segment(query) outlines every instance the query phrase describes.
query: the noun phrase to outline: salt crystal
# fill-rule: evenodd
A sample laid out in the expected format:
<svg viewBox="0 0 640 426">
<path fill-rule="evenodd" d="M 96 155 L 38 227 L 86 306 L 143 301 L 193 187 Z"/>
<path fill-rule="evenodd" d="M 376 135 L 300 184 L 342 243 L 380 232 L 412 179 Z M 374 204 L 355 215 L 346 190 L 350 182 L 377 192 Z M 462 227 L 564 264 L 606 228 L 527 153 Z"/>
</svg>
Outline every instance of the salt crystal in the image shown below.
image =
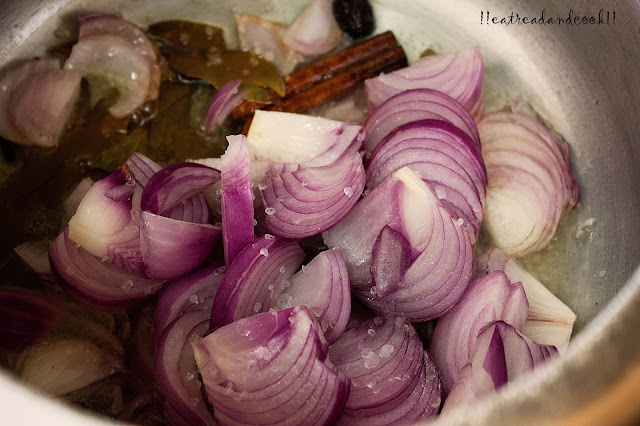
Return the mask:
<svg viewBox="0 0 640 426">
<path fill-rule="evenodd" d="M 376 333 L 377 332 L 373 329 L 368 329 L 368 331 L 367 331 L 370 336 L 374 336 Z"/>
<path fill-rule="evenodd" d="M 126 291 L 129 291 L 133 286 L 134 285 L 132 280 L 126 280 L 128 281 L 124 281 L 121 285 L 121 288 Z"/>
<path fill-rule="evenodd" d="M 436 185 L 435 188 L 436 196 L 440 199 L 446 199 L 446 188 L 442 186 Z"/>
<path fill-rule="evenodd" d="M 259 183 L 258 185 L 258 189 L 262 191 L 266 189 L 267 189 L 267 185 L 264 183 Z"/>
<path fill-rule="evenodd" d="M 275 239 L 275 236 L 270 234 L 265 234 L 264 237 L 266 240 L 271 240 Z"/>
<path fill-rule="evenodd" d="M 300 183 L 302 184 L 302 186 L 306 187 L 308 184 L 309 183 L 304 181 Z"/>
<path fill-rule="evenodd" d="M 195 295 L 191 295 L 188 300 L 192 303 L 195 304 L 201 303 L 197 295 L 193 294 Z"/>
<path fill-rule="evenodd" d="M 386 344 L 382 346 L 379 352 L 379 354 L 381 358 L 386 358 L 390 357 L 394 350 L 394 346 L 390 344 Z"/>
<path fill-rule="evenodd" d="M 260 253 L 260 255 L 267 257 L 269 253 L 268 254 L 268 249 L 264 248 L 262 248 L 259 253 Z"/>
<path fill-rule="evenodd" d="M 256 226 L 258 223 L 256 219 L 253 219 L 253 226 Z"/>
<path fill-rule="evenodd" d="M 464 224 L 464 220 L 461 218 L 460 217 L 457 221 L 457 224 L 461 226 Z"/>
<path fill-rule="evenodd" d="M 600 270 L 598 275 L 599 275 L 600 278 L 603 278 L 606 274 L 606 270 Z"/>
<path fill-rule="evenodd" d="M 193 373 L 189 372 L 187 373 L 186 373 L 185 377 L 185 381 L 188 381 L 186 382 L 193 380 L 195 376 Z"/>
<path fill-rule="evenodd" d="M 265 209 L 265 213 L 270 216 L 275 214 L 276 210 L 276 209 L 272 207 L 269 207 Z"/>
<path fill-rule="evenodd" d="M 285 273 L 286 270 L 284 266 L 283 266 L 279 269 L 280 273 Z"/>
<path fill-rule="evenodd" d="M 353 195 L 353 191 L 351 187 L 345 187 L 343 190 L 344 194 L 348 197 L 351 198 Z"/>
<path fill-rule="evenodd" d="M 375 295 L 377 291 L 377 287 L 376 286 L 372 286 L 370 289 L 370 293 L 373 295 Z"/>
<path fill-rule="evenodd" d="M 258 302 L 256 302 L 253 308 L 253 311 L 257 313 L 260 312 L 261 308 L 262 308 L 262 304 Z"/>
</svg>

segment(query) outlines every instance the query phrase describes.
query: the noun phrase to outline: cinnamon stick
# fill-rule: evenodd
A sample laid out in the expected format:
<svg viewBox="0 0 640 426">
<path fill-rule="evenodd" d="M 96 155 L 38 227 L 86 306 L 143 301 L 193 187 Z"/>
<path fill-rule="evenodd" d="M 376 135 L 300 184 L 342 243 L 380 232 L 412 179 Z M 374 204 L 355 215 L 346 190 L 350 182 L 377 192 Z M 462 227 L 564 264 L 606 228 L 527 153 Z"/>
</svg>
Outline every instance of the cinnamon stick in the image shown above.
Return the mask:
<svg viewBox="0 0 640 426">
<path fill-rule="evenodd" d="M 282 111 L 298 113 L 307 111 L 329 102 L 337 100 L 354 90 L 366 79 L 374 77 L 383 72 L 388 72 L 407 66 L 407 61 L 405 53 L 401 46 L 396 47 L 386 50 L 367 60 L 356 64 L 328 79 L 323 80 L 313 86 L 277 101 L 263 109 L 274 111 Z"/>
<path fill-rule="evenodd" d="M 280 104 L 290 104 L 289 99 L 298 93 L 306 91 L 333 79 L 342 74 L 349 72 L 355 78 L 359 79 L 352 88 L 364 80 L 374 76 L 381 72 L 388 71 L 406 66 L 406 57 L 402 49 L 391 31 L 387 31 L 346 48 L 339 52 L 316 62 L 289 75 L 284 77 L 285 87 L 285 96 L 279 100 Z M 257 109 L 268 108 L 269 106 L 247 101 L 234 109 L 232 113 L 235 118 L 240 118 L 250 115 Z M 336 99 L 352 90 L 344 80 L 341 84 L 323 86 L 325 90 L 340 87 L 343 83 L 345 89 L 340 91 L 341 95 L 332 99 Z M 382 61 L 391 61 L 386 67 Z M 340 76 L 342 80 L 349 79 L 345 76 Z M 300 102 L 297 99 L 294 103 Z"/>
</svg>

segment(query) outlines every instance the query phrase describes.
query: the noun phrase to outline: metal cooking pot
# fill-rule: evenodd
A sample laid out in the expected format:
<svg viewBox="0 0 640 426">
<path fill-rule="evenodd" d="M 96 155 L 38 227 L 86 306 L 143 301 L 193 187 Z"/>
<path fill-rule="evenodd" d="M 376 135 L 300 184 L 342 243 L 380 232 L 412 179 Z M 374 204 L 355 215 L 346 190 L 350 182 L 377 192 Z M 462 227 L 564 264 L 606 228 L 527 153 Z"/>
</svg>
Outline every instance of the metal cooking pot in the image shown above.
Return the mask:
<svg viewBox="0 0 640 426">
<path fill-rule="evenodd" d="M 640 365 L 640 270 L 634 271 L 640 262 L 640 192 L 635 185 L 640 179 L 640 119 L 640 78 L 637 70 L 640 63 L 640 2 L 570 1 L 461 0 L 445 2 L 433 0 L 373 0 L 379 29 L 393 29 L 412 61 L 426 47 L 442 53 L 477 44 L 482 48 L 486 70 L 485 87 L 487 110 L 503 108 L 517 95 L 521 95 L 569 142 L 574 172 L 581 190 L 581 201 L 549 249 L 527 260 L 536 275 L 579 315 L 573 341 L 564 356 L 538 369 L 535 374 L 512 383 L 500 393 L 472 407 L 452 412 L 438 421 L 445 424 L 621 423 L 639 419 Z M 301 10 L 305 2 L 290 0 L 0 0 L 0 65 L 44 53 L 45 47 L 55 43 L 55 34 L 69 30 L 75 17 L 89 11 L 117 12 L 141 26 L 170 17 L 209 22 L 226 28 L 225 39 L 234 43 L 232 10 L 260 14 L 270 19 L 287 22 Z M 0 374 L 0 411 L 4 417 L 26 424 L 56 420 L 72 423 L 102 422 L 53 403 L 14 382 L 5 374 Z M 590 219 L 595 219 L 595 226 L 586 230 L 579 227 Z"/>
</svg>

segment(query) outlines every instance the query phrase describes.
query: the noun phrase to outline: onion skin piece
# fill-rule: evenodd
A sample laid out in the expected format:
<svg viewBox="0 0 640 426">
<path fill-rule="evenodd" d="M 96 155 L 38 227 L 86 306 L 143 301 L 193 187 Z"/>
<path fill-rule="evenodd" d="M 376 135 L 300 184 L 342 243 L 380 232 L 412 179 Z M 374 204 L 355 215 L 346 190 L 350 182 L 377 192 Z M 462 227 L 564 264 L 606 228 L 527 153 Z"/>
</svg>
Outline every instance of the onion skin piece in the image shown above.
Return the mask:
<svg viewBox="0 0 640 426">
<path fill-rule="evenodd" d="M 243 249 L 229 266 L 214 298 L 211 316 L 211 330 L 255 314 L 268 311 L 272 301 L 284 287 L 290 285 L 290 278 L 300 267 L 304 258 L 304 252 L 296 242 L 269 235 L 265 235 L 257 239 Z"/>
<path fill-rule="evenodd" d="M 78 246 L 68 238 L 68 228 L 55 239 L 51 246 L 49 256 L 52 271 L 61 287 L 72 296 L 86 303 L 103 308 L 114 308 L 136 306 L 152 296 L 160 290 L 164 282 L 140 276 L 129 272 L 117 266 L 105 262 Z"/>
<path fill-rule="evenodd" d="M 21 288 L 0 287 L 0 322 L 3 326 L 0 330 L 0 352 L 19 352 L 43 338 L 55 325 L 62 313 L 62 307 L 47 299 L 41 294 Z"/>
<path fill-rule="evenodd" d="M 342 256 L 338 250 L 327 250 L 320 253 L 299 271 L 291 277 L 290 286 L 284 289 L 277 298 L 273 296 L 271 306 L 277 310 L 292 307 L 298 305 L 305 305 L 313 314 L 318 322 L 326 340 L 330 345 L 337 341 L 344 332 L 348 323 L 351 311 L 351 302 L 349 281 L 347 268 Z"/>
<path fill-rule="evenodd" d="M 497 112 L 486 115 L 477 125 L 483 142 L 483 151 L 488 175 L 486 225 L 494 245 L 510 256 L 519 257 L 544 248 L 555 234 L 562 213 L 576 204 L 578 197 L 578 188 L 570 170 L 568 146 L 565 141 L 554 135 L 538 121 L 526 115 L 515 112 Z"/>
<path fill-rule="evenodd" d="M 441 91 L 424 88 L 403 91 L 391 97 L 373 110 L 365 122 L 365 150 L 369 153 L 373 152 L 381 141 L 396 128 L 409 122 L 427 119 L 436 119 L 446 121 L 464 132 L 480 147 L 480 139 L 476 124 L 471 116 L 460 103 Z"/>
<path fill-rule="evenodd" d="M 165 404 L 169 403 L 185 422 L 196 425 L 208 425 L 216 423 L 204 400 L 203 391 L 200 386 L 197 369 L 193 355 L 192 342 L 203 337 L 208 331 L 209 312 L 205 310 L 197 310 L 181 314 L 163 330 L 158 339 L 154 359 L 155 370 L 154 375 L 155 382 L 154 387 L 165 399 Z"/>
<path fill-rule="evenodd" d="M 270 233 L 286 238 L 298 239 L 316 235 L 330 228 L 346 215 L 357 202 L 365 184 L 365 170 L 360 156 L 356 151 L 344 155 L 329 165 L 317 167 L 307 167 L 296 165 L 271 164 L 264 181 L 259 185 L 266 213 L 265 224 Z"/>
<path fill-rule="evenodd" d="M 506 322 L 502 321 L 494 321 L 481 329 L 474 344 L 470 361 L 462 370 L 459 379 L 454 385 L 451 392 L 445 401 L 443 413 L 448 411 L 457 406 L 472 403 L 491 393 L 498 391 L 502 386 L 531 371 L 541 364 L 558 355 L 558 351 L 553 345 L 538 345 Z"/>
<path fill-rule="evenodd" d="M 435 195 L 413 171 L 406 167 L 399 170 L 363 199 L 337 224 L 322 235 L 328 247 L 341 249 L 348 267 L 353 291 L 366 305 L 378 313 L 407 316 L 411 321 L 424 321 L 442 316 L 454 306 L 469 284 L 472 267 L 472 249 L 471 237 L 459 221 L 454 220 Z M 400 232 L 411 245 L 411 264 L 397 288 L 380 296 L 372 285 L 371 266 L 373 245 L 385 226 Z"/>
<path fill-rule="evenodd" d="M 339 424 L 363 424 L 382 425 L 403 423 L 408 424 L 434 418 L 437 414 L 440 403 L 440 381 L 434 364 L 430 357 L 423 349 L 422 343 L 414 328 L 403 317 L 375 317 L 346 332 L 334 345 L 329 348 L 329 359 L 352 380 L 351 392 Z"/>
<path fill-rule="evenodd" d="M 438 90 L 457 100 L 476 120 L 482 116 L 483 108 L 483 89 L 484 67 L 481 52 L 479 46 L 445 55 L 436 55 L 426 56 L 418 60 L 409 67 L 376 77 L 365 81 L 367 95 L 371 109 L 375 108 L 393 95 L 406 90 L 421 88 L 426 88 Z"/>
<path fill-rule="evenodd" d="M 187 274 L 199 266 L 206 260 L 220 240 L 222 231 L 220 227 L 207 224 L 196 224 L 168 218 L 145 211 L 142 214 L 140 233 L 140 247 L 145 266 L 145 273 L 151 278 L 164 281 L 178 278 Z"/>
<path fill-rule="evenodd" d="M 472 282 L 468 289 L 453 309 L 441 318 L 436 325 L 430 347 L 430 351 L 441 377 L 444 395 L 448 394 L 451 390 L 454 383 L 459 379 L 462 368 L 470 361 L 470 352 L 481 328 L 490 322 L 500 320 L 504 321 L 518 329 L 522 327 L 526 319 L 528 304 L 522 283 L 511 283 L 506 275 L 500 271 L 496 271 Z"/>
<path fill-rule="evenodd" d="M 352 151 L 360 151 L 364 141 L 364 131 L 361 125 L 349 123 L 301 114 L 273 111 L 257 110 L 254 115 L 247 136 L 254 159 L 282 163 L 298 164 L 311 167 L 324 166 L 332 163 L 346 153 Z"/>
<path fill-rule="evenodd" d="M 289 424 L 331 424 L 336 421 L 343 409 L 350 390 L 350 381 L 338 370 L 326 361 L 326 344 L 311 313 L 301 305 L 290 309 L 261 313 L 221 327 L 193 345 L 195 358 L 210 402 L 217 420 L 224 424 L 274 424 L 285 421 Z"/>
<path fill-rule="evenodd" d="M 130 22 L 112 15 L 96 13 L 80 18 L 78 42 L 73 46 L 71 54 L 65 63 L 65 69 L 78 71 L 88 77 L 96 77 L 104 82 L 100 83 L 110 85 L 118 89 L 119 99 L 108 110 L 115 118 L 123 118 L 134 112 L 147 101 L 158 99 L 161 74 L 156 49 L 143 31 Z M 91 93 L 95 103 L 100 93 Z M 95 82 L 92 90 L 100 90 Z"/>
<path fill-rule="evenodd" d="M 526 321 L 519 331 L 539 344 L 555 346 L 561 354 L 568 346 L 576 316 L 574 312 L 551 292 L 539 281 L 522 267 L 517 261 L 508 257 L 499 249 L 494 247 L 483 253 L 478 260 L 478 274 L 486 274 L 498 270 L 503 271 L 512 282 L 522 282 L 524 290 L 527 296 L 529 307 Z"/>
<path fill-rule="evenodd" d="M 252 181 L 249 150 L 246 136 L 242 135 L 227 136 L 228 148 L 221 158 L 221 204 L 223 240 L 225 264 L 229 265 L 241 250 L 254 240 L 254 211 Z"/>
<path fill-rule="evenodd" d="M 332 4 L 331 0 L 312 0 L 286 31 L 283 38 L 284 43 L 292 49 L 306 57 L 315 57 L 327 53 L 337 46 L 342 37 L 342 32 L 333 14 Z"/>
</svg>

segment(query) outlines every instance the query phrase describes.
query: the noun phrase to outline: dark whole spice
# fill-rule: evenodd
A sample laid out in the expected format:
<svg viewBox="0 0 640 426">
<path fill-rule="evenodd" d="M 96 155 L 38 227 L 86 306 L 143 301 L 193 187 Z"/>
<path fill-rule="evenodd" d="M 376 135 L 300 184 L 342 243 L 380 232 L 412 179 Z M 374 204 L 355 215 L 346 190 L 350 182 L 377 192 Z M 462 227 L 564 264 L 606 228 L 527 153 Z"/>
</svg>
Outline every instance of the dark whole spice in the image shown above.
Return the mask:
<svg viewBox="0 0 640 426">
<path fill-rule="evenodd" d="M 373 12 L 368 0 L 334 0 L 333 5 L 333 13 L 340 28 L 352 37 L 357 38 L 370 35 L 373 31 L 375 26 L 374 21 Z"/>
</svg>

